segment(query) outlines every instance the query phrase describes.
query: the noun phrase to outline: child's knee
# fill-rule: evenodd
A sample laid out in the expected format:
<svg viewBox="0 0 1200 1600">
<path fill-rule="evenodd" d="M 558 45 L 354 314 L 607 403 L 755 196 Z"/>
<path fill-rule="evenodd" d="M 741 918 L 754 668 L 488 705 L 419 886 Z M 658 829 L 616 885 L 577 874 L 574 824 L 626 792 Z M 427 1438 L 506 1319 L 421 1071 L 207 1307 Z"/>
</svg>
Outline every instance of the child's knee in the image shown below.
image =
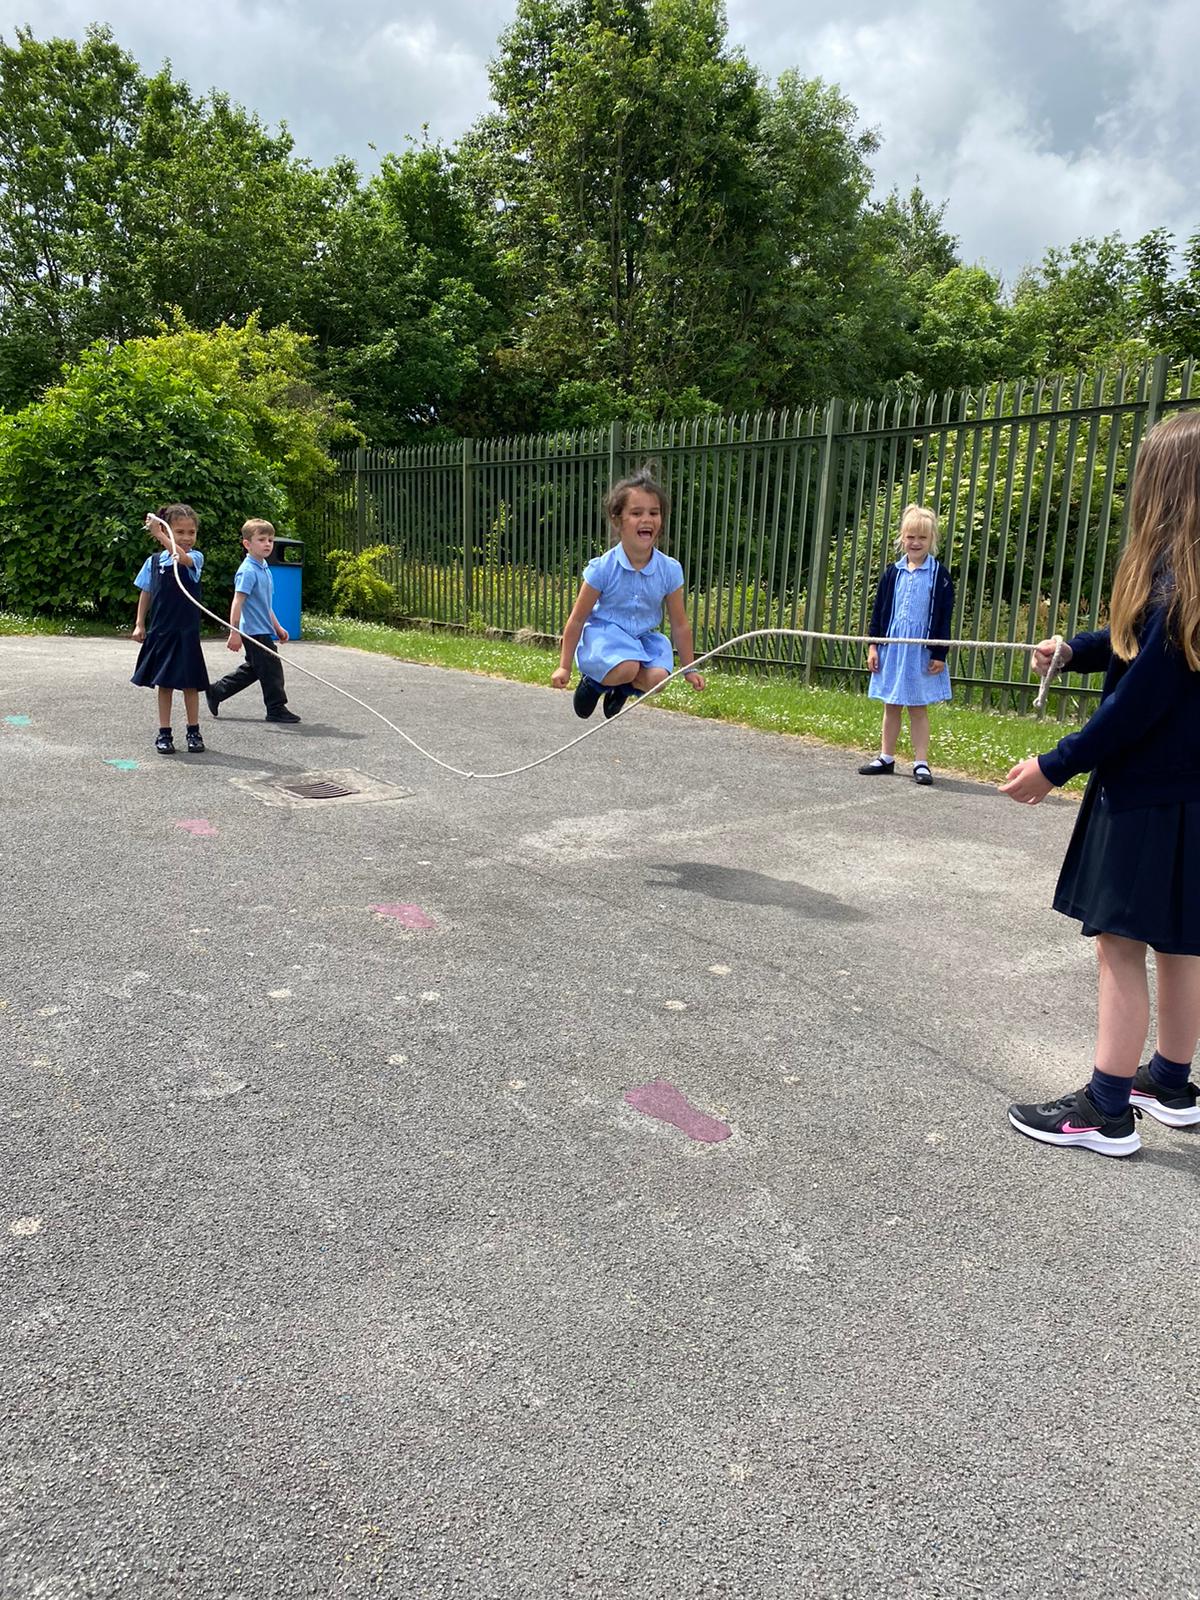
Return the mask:
<svg viewBox="0 0 1200 1600">
<path fill-rule="evenodd" d="M 633 683 L 638 676 L 640 669 L 640 662 L 629 660 L 620 663 L 606 674 L 603 681 L 606 685 L 615 686 Z"/>
<path fill-rule="evenodd" d="M 641 668 L 636 681 L 639 688 L 650 689 L 664 682 L 670 675 L 666 668 L 646 666 Z"/>
</svg>

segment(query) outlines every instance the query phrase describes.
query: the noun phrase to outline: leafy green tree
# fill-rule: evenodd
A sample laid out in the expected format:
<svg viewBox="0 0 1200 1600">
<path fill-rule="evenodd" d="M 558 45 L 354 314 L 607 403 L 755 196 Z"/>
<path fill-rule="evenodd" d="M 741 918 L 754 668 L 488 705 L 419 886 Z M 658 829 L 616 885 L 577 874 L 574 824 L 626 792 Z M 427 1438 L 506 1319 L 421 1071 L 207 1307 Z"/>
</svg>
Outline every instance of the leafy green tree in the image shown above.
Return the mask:
<svg viewBox="0 0 1200 1600">
<path fill-rule="evenodd" d="M 34 393 L 55 375 L 62 360 L 99 335 L 120 337 L 136 324 L 139 304 L 133 212 L 137 134 L 144 84 L 134 61 L 117 47 L 106 30 L 92 28 L 82 46 L 57 38 L 41 44 L 26 30 L 18 30 L 15 46 L 0 40 L 0 403 L 11 403 Z"/>
<path fill-rule="evenodd" d="M 131 602 L 133 576 L 150 547 L 142 526 L 146 511 L 173 500 L 190 502 L 200 514 L 208 593 L 219 593 L 241 554 L 236 533 L 248 514 L 280 519 L 287 506 L 283 491 L 256 447 L 249 424 L 148 341 L 111 349 L 102 342 L 89 348 L 60 385 L 18 413 L 0 417 L 0 588 L 6 604 L 30 612 L 92 611 L 103 617 L 124 617 Z"/>
<path fill-rule="evenodd" d="M 1125 358 L 1142 360 L 1150 351 L 1137 305 L 1138 265 L 1134 250 L 1116 234 L 1097 241 L 1091 238 L 1078 240 L 1065 249 L 1049 249 L 1038 268 L 1021 275 L 1013 294 L 1013 318 L 1032 370 L 1064 372 Z"/>
<path fill-rule="evenodd" d="M 348 192 L 327 223 L 328 242 L 300 300 L 299 316 L 315 336 L 327 383 L 354 405 L 359 422 L 374 443 L 395 443 L 438 428 L 455 428 L 472 422 L 488 355 L 502 333 L 503 320 L 494 303 L 500 296 L 500 277 L 495 259 L 479 236 L 469 195 L 463 189 L 452 160 L 436 146 L 423 146 L 399 156 L 385 156 L 379 175 L 362 189 Z"/>
<path fill-rule="evenodd" d="M 123 340 L 149 331 L 173 306 L 198 327 L 243 320 L 257 309 L 268 326 L 292 315 L 302 283 L 320 254 L 326 214 L 356 181 L 346 163 L 323 173 L 296 159 L 286 129 L 274 134 L 221 94 L 198 99 L 166 69 L 148 80 L 105 28 L 92 27 L 81 45 L 61 38 L 42 42 L 20 29 L 13 44 L 0 40 L 0 405 L 18 405 L 42 390 L 95 337 Z"/>
<path fill-rule="evenodd" d="M 608 394 L 611 414 L 666 413 L 670 397 L 688 389 L 725 407 L 797 401 L 877 377 L 881 365 L 863 338 L 875 325 L 865 300 L 880 287 L 876 255 L 889 244 L 884 231 L 866 226 L 873 134 L 857 129 L 855 108 L 834 88 L 791 72 L 771 87 L 729 42 L 720 0 L 522 0 L 491 69 L 497 112 L 480 120 L 460 148 L 462 162 L 476 187 L 479 214 L 507 274 L 513 332 L 494 360 L 539 413 L 570 422 L 573 396 L 584 400 L 579 420 L 593 420 Z"/>
</svg>

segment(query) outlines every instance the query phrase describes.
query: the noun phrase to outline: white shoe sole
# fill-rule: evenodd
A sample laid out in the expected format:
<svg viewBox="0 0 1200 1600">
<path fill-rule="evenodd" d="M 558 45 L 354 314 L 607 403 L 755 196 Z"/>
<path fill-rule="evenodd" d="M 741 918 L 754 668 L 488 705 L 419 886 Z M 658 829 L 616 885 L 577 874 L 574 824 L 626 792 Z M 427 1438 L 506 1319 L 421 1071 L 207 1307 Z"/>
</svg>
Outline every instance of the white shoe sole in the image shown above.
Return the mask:
<svg viewBox="0 0 1200 1600">
<path fill-rule="evenodd" d="M 1064 1134 L 1036 1129 L 1019 1121 L 1010 1110 L 1009 1121 L 1016 1130 L 1033 1139 L 1050 1145 L 1081 1147 L 1109 1157 L 1123 1157 L 1131 1155 L 1141 1148 L 1141 1140 L 1136 1130 L 1130 1135 L 1120 1138 L 1107 1138 L 1096 1132 Z"/>
<path fill-rule="evenodd" d="M 1200 1106 L 1189 1110 L 1178 1110 L 1163 1106 L 1158 1100 L 1135 1091 L 1131 1095 L 1131 1103 L 1135 1104 L 1146 1113 L 1167 1126 L 1178 1128 L 1200 1125 Z"/>
</svg>

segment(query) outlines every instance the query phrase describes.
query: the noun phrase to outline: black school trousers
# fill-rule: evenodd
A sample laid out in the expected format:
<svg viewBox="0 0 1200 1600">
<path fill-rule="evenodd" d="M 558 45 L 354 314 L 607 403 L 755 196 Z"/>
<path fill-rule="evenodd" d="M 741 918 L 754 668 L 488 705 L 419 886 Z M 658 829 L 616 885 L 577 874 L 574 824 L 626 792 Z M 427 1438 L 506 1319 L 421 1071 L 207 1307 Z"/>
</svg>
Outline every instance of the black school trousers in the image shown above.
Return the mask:
<svg viewBox="0 0 1200 1600">
<path fill-rule="evenodd" d="M 284 668 L 278 656 L 276 640 L 270 635 L 243 636 L 244 659 L 235 671 L 223 677 L 213 684 L 209 692 L 215 701 L 223 701 L 242 691 L 255 681 L 259 681 L 267 714 L 276 714 L 286 706 L 287 700 L 284 684 Z M 254 638 L 262 649 L 245 642 L 245 638 Z"/>
</svg>

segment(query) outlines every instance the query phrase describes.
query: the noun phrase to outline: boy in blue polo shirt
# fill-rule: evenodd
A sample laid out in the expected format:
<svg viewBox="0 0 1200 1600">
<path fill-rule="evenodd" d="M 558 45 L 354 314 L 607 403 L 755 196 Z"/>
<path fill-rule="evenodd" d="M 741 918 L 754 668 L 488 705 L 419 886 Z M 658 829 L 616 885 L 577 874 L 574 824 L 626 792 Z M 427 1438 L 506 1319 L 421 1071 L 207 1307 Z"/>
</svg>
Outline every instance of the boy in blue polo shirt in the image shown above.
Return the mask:
<svg viewBox="0 0 1200 1600">
<path fill-rule="evenodd" d="M 253 518 L 242 525 L 241 538 L 246 555 L 235 575 L 227 648 L 235 653 L 242 649 L 243 634 L 256 642 L 246 650 L 246 658 L 238 668 L 205 690 L 209 712 L 216 718 L 219 704 L 257 680 L 261 686 L 268 722 L 299 723 L 300 717 L 288 709 L 282 662 L 278 658 L 276 640 L 286 642 L 289 636 L 273 612 L 273 579 L 267 559 L 273 551 L 275 531 L 271 522 Z"/>
</svg>

